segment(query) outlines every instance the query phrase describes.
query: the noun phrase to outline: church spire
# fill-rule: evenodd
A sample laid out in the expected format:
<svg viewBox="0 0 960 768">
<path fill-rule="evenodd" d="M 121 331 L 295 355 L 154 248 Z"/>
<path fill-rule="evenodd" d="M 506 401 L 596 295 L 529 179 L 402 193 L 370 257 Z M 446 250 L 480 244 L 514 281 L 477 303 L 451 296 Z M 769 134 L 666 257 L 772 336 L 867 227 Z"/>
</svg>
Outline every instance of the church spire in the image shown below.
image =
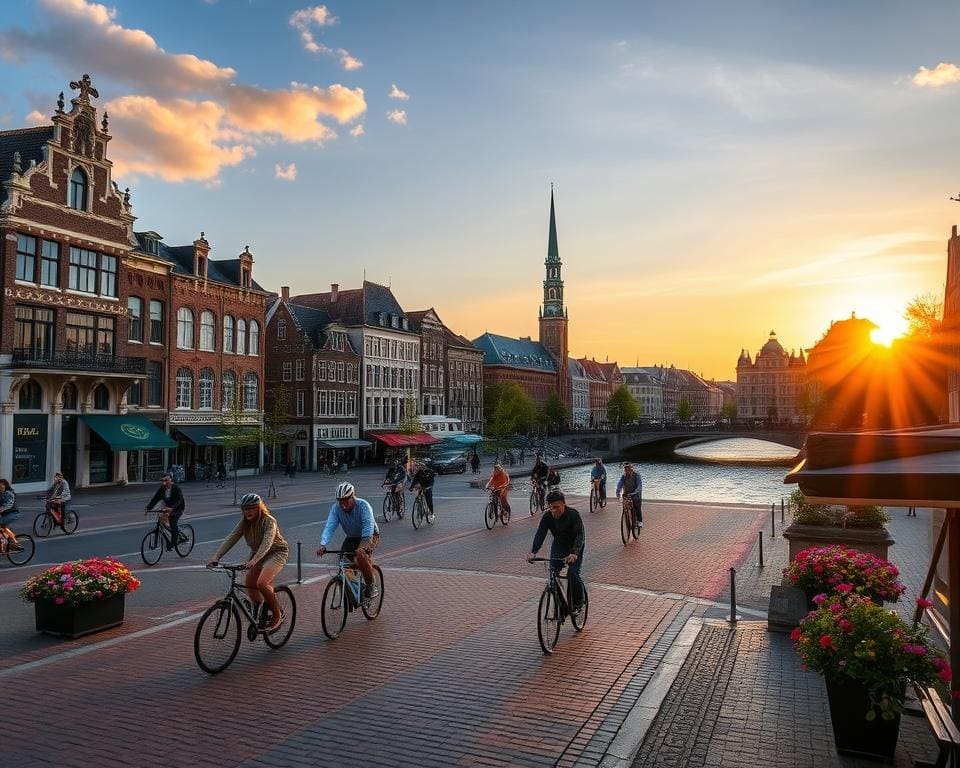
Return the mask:
<svg viewBox="0 0 960 768">
<path fill-rule="evenodd" d="M 553 188 L 552 182 L 551 184 L 550 214 L 548 240 L 548 250 L 546 263 L 560 263 L 556 227 Z"/>
<path fill-rule="evenodd" d="M 563 282 L 561 274 L 562 264 L 559 257 L 556 229 L 556 223 L 553 188 L 551 183 L 550 214 L 547 257 L 545 261 L 545 279 L 543 283 L 543 301 L 541 313 L 541 317 L 563 317 L 566 315 L 563 300 Z"/>
</svg>

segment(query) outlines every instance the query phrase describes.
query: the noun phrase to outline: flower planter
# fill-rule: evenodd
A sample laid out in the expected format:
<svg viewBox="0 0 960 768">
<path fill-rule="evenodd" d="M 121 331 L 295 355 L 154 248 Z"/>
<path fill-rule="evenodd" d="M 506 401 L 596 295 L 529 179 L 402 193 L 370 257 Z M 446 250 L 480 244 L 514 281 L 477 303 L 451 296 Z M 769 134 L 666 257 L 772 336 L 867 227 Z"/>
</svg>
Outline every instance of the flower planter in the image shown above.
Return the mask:
<svg viewBox="0 0 960 768">
<path fill-rule="evenodd" d="M 799 552 L 809 547 L 815 546 L 819 547 L 841 544 L 866 553 L 874 554 L 884 559 L 888 559 L 888 549 L 895 542 L 886 528 L 844 528 L 832 526 L 808 525 L 793 523 L 783 530 L 783 537 L 789 541 L 789 561 L 793 562 Z"/>
<path fill-rule="evenodd" d="M 869 693 L 866 686 L 853 679 L 825 679 L 836 748 L 838 754 L 862 757 L 875 760 L 891 760 L 894 756 L 899 735 L 900 715 L 896 714 L 893 719 L 885 720 L 878 715 L 874 720 L 866 720 L 865 716 L 871 705 Z"/>
<path fill-rule="evenodd" d="M 82 603 L 78 605 L 59 604 L 46 600 L 38 600 L 34 603 L 35 607 L 36 631 L 62 636 L 72 639 L 117 626 L 123 622 L 124 614 L 124 593 L 109 598 L 93 602 Z"/>
</svg>

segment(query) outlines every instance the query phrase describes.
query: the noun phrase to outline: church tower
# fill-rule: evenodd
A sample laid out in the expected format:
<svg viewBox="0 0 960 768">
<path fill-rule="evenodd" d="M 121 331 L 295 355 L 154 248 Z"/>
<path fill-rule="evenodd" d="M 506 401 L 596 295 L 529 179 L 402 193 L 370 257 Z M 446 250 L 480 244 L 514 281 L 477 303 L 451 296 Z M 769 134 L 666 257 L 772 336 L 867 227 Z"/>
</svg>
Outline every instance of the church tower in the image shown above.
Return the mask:
<svg viewBox="0 0 960 768">
<path fill-rule="evenodd" d="M 568 372 L 568 319 L 563 300 L 563 281 L 561 275 L 562 264 L 559 255 L 553 191 L 551 184 L 550 212 L 547 255 L 545 262 L 545 278 L 543 282 L 543 303 L 539 313 L 539 341 L 550 352 L 557 364 L 557 391 L 569 411 L 571 405 L 570 398 L 570 382 Z"/>
</svg>

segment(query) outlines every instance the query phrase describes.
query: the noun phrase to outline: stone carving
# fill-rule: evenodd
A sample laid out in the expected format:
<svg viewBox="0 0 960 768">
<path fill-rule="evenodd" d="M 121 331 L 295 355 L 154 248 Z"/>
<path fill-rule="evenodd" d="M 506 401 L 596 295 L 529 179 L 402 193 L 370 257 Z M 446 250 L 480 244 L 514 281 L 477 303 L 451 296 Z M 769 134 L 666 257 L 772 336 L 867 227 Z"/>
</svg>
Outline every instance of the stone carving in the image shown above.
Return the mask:
<svg viewBox="0 0 960 768">
<path fill-rule="evenodd" d="M 97 90 L 92 84 L 91 80 L 88 74 L 84 74 L 79 81 L 71 81 L 69 85 L 71 89 L 79 90 L 79 95 L 76 100 L 76 102 L 89 104 L 89 97 L 92 96 L 99 99 L 99 94 Z"/>
<path fill-rule="evenodd" d="M 94 143 L 94 127 L 92 118 L 88 111 L 84 110 L 74 119 L 73 128 L 73 146 L 72 148 L 75 153 L 90 157 L 93 155 Z"/>
<path fill-rule="evenodd" d="M 105 109 L 101 123 L 102 132 L 107 133 L 108 131 L 108 113 Z"/>
<path fill-rule="evenodd" d="M 15 151 L 13 155 L 13 164 L 12 169 L 13 173 L 18 175 L 22 172 L 21 161 L 21 156 L 19 152 Z"/>
<path fill-rule="evenodd" d="M 63 113 L 64 105 L 65 105 L 64 98 L 64 94 L 61 90 L 57 102 L 57 113 Z"/>
</svg>

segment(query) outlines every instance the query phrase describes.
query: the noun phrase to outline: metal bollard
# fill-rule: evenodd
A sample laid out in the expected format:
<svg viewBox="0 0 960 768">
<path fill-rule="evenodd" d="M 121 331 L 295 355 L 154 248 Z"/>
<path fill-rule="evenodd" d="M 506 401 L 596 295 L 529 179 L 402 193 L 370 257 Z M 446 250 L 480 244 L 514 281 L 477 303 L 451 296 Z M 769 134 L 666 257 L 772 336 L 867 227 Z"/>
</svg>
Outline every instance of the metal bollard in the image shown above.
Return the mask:
<svg viewBox="0 0 960 768">
<path fill-rule="evenodd" d="M 759 567 L 762 568 L 764 567 L 763 549 L 762 530 L 758 531 L 759 545 Z"/>
<path fill-rule="evenodd" d="M 784 499 L 785 498 L 781 497 L 780 507 L 781 515 L 781 525 L 785 524 L 785 504 Z"/>
<path fill-rule="evenodd" d="M 771 538 L 776 538 L 775 527 L 775 503 L 771 503 Z"/>
<path fill-rule="evenodd" d="M 736 611 L 736 570 L 732 566 L 729 570 L 730 576 L 730 613 L 728 621 L 735 624 L 737 622 L 738 618 Z"/>
<path fill-rule="evenodd" d="M 297 584 L 302 584 L 302 542 L 298 540 L 297 545 Z"/>
</svg>

